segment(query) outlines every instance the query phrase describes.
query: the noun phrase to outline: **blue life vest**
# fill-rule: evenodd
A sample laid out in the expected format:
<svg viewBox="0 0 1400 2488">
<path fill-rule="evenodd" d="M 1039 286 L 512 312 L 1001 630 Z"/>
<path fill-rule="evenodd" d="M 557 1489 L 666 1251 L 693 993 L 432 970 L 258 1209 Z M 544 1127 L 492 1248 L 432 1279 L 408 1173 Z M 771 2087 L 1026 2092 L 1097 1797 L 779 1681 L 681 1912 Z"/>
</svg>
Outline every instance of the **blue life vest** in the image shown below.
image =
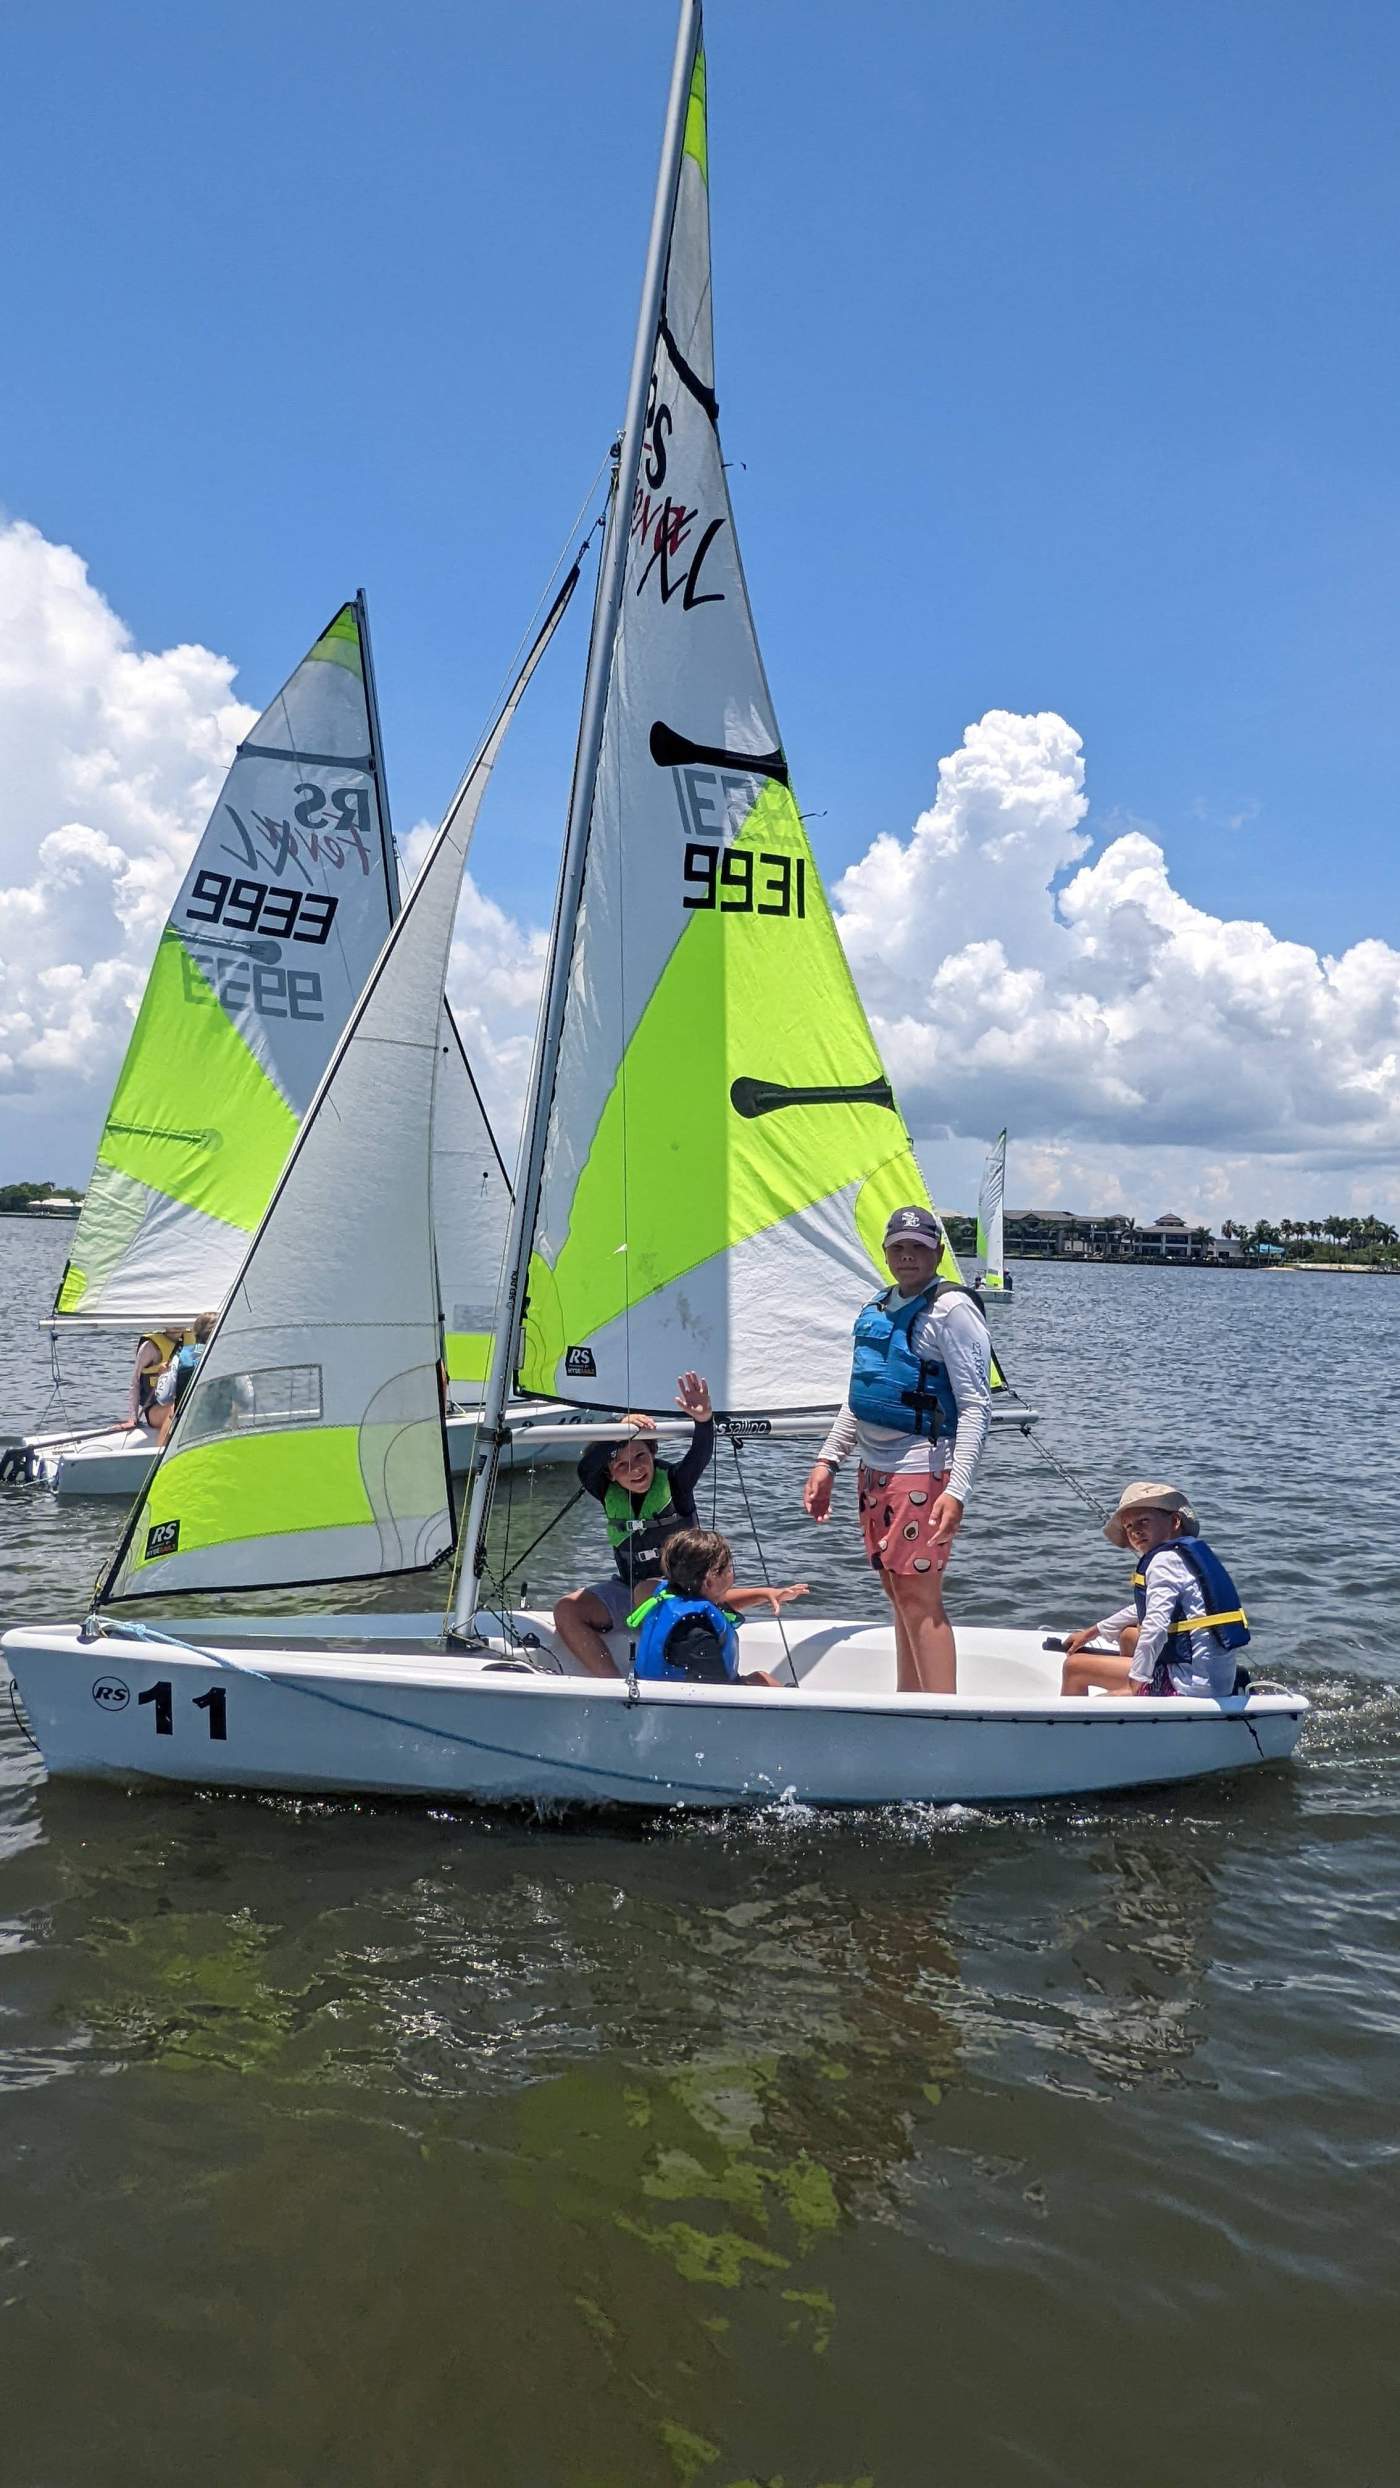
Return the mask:
<svg viewBox="0 0 1400 2488">
<path fill-rule="evenodd" d="M 737 1674 L 738 1635 L 735 1617 L 704 1598 L 684 1598 L 666 1589 L 640 1606 L 628 1619 L 629 1628 L 638 1632 L 633 1668 L 638 1679 L 677 1683 L 689 1681 L 732 1681 Z"/>
<path fill-rule="evenodd" d="M 936 1282 L 912 1297 L 901 1297 L 897 1288 L 889 1288 L 863 1309 L 854 1327 L 854 1353 L 848 1404 L 859 1421 L 872 1425 L 937 1439 L 957 1433 L 958 1409 L 950 1378 L 942 1359 L 918 1357 L 910 1344 L 913 1327 L 930 1305 L 955 1292 L 975 1304 L 984 1324 L 987 1318 L 973 1291 L 954 1282 Z"/>
<path fill-rule="evenodd" d="M 175 1377 L 173 1403 L 177 1410 L 185 1396 L 204 1351 L 202 1343 L 188 1342 L 178 1350 L 175 1360 Z"/>
<path fill-rule="evenodd" d="M 1239 1593 L 1224 1564 L 1202 1537 L 1173 1537 L 1145 1553 L 1132 1575 L 1134 1601 L 1140 1624 L 1146 1612 L 1147 1576 L 1153 1557 L 1171 1549 L 1183 1558 L 1200 1586 L 1205 1608 L 1203 1616 L 1189 1616 L 1179 1593 L 1169 1631 L 1168 1643 L 1154 1671 L 1152 1691 L 1171 1691 L 1170 1670 L 1173 1665 L 1206 1671 L 1210 1640 L 1227 1653 L 1247 1647 L 1251 1638 Z M 1198 1655 L 1192 1643 L 1197 1635 L 1203 1645 Z"/>
</svg>

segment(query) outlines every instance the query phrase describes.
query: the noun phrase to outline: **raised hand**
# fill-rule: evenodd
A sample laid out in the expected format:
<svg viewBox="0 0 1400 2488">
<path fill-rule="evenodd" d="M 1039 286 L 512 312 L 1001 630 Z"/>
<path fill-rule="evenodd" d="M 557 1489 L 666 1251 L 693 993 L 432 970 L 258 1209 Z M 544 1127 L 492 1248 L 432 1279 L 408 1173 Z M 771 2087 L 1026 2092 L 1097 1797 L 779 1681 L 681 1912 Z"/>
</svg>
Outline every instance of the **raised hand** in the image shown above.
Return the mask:
<svg viewBox="0 0 1400 2488">
<path fill-rule="evenodd" d="M 687 1371 L 678 1377 L 676 1404 L 686 1416 L 698 1423 L 709 1419 L 713 1413 L 708 1383 L 694 1371 Z"/>
</svg>

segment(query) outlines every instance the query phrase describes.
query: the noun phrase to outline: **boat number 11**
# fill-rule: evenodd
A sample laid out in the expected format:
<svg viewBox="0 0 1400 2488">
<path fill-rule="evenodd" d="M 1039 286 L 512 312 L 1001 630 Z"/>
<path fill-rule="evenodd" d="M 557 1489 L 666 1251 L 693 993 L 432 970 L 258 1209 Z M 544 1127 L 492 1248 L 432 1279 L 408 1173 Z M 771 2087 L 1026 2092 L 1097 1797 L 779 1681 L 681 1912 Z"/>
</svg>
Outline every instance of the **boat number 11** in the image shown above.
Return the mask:
<svg viewBox="0 0 1400 2488">
<path fill-rule="evenodd" d="M 138 1706 L 153 1706 L 156 1735 L 172 1735 L 174 1730 L 173 1686 L 170 1680 L 160 1680 L 138 1695 Z M 212 1741 L 227 1741 L 227 1695 L 224 1688 L 217 1687 L 193 1699 L 193 1707 L 207 1715 L 209 1736 Z"/>
</svg>

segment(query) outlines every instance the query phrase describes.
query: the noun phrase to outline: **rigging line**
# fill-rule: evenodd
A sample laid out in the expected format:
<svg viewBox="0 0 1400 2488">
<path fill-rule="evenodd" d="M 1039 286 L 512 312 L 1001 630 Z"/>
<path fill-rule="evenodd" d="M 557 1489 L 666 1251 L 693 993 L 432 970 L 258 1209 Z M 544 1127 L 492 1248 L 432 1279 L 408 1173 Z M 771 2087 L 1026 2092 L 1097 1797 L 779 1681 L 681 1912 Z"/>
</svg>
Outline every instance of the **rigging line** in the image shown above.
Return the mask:
<svg viewBox="0 0 1400 2488">
<path fill-rule="evenodd" d="M 1072 1490 L 1096 1515 L 1101 1522 L 1106 1522 L 1110 1515 L 1110 1509 L 1082 1484 L 1068 1466 L 1057 1458 L 1040 1438 L 1027 1427 L 1022 1427 L 1022 1434 L 1033 1450 L 1070 1486 Z"/>
<path fill-rule="evenodd" d="M 524 1550 L 517 1560 L 516 1570 L 520 1570 L 528 1559 L 582 1498 L 586 1490 L 581 1484 Z"/>
<path fill-rule="evenodd" d="M 773 1587 L 762 1543 L 753 1514 L 744 1477 L 740 1444 L 737 1437 L 730 1436 L 731 1446 L 734 1454 L 736 1475 L 765 1584 L 769 1589 Z M 773 1612 L 778 1628 L 786 1663 L 795 1689 L 800 1686 L 787 1637 L 781 1607 L 775 1605 Z"/>
<path fill-rule="evenodd" d="M 596 469 L 555 558 L 548 579 L 510 660 L 492 705 L 491 715 L 500 707 L 503 693 L 514 680 L 524 653 L 530 645 L 540 617 L 550 602 L 558 579 L 570 558 L 569 549 L 586 517 L 612 453 L 610 446 Z M 605 513 L 594 520 L 575 558 L 581 560 L 593 535 L 604 522 Z"/>
</svg>

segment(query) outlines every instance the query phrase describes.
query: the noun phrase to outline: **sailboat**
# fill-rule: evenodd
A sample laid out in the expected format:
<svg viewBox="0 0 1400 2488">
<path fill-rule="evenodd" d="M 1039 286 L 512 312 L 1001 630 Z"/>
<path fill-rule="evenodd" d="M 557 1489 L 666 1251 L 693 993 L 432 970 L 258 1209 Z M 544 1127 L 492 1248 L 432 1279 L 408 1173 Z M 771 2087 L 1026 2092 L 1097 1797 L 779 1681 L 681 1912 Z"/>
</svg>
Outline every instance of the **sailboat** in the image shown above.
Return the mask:
<svg viewBox="0 0 1400 2488">
<path fill-rule="evenodd" d="M 112 1329 L 177 1336 L 227 1296 L 326 1065 L 399 908 L 398 870 L 391 829 L 366 602 L 362 592 L 339 608 L 239 747 L 166 921 L 102 1133 L 97 1159 L 49 1321 L 55 1339 Z M 455 1404 L 447 1430 L 454 1473 L 469 1469 L 509 1218 L 509 1180 L 445 995 L 432 1177 L 434 1222 L 446 1321 L 444 1355 Z M 7 1460 L 11 1474 L 70 1495 L 133 1497 L 153 1470 L 157 1450 L 149 1431 L 108 1425 L 33 1434 Z"/>
<path fill-rule="evenodd" d="M 959 1630 L 956 1695 L 898 1694 L 891 1627 L 838 1617 L 747 1624 L 744 1661 L 776 1678 L 772 1686 L 638 1684 L 619 1635 L 615 1681 L 582 1674 L 542 1613 L 489 1604 L 488 1522 L 516 1381 L 607 1412 L 667 1407 L 678 1366 L 699 1365 L 730 1433 L 808 1429 L 844 1387 L 852 1313 L 870 1292 L 887 1208 L 927 1196 L 843 956 L 794 798 L 757 647 L 719 446 L 711 343 L 706 69 L 697 0 L 682 1 L 641 311 L 597 589 L 548 975 L 473 1485 L 447 1613 L 251 1612 L 240 1593 L 430 1570 L 453 1546 L 435 1367 L 438 1311 L 428 1200 L 439 992 L 467 837 L 538 644 L 465 781 L 349 1022 L 154 1473 L 81 1626 L 15 1626 L 2 1645 L 51 1770 L 233 1787 L 700 1808 L 1015 1799 L 1172 1782 L 1288 1755 L 1309 1706 L 1293 1693 L 1204 1701 L 1059 1697 L 1060 1656 L 1040 1628 Z M 129 1616 L 161 1599 L 159 1626 Z"/>
<path fill-rule="evenodd" d="M 1012 1282 L 1005 1272 L 1004 1247 L 1004 1199 L 1007 1132 L 1004 1127 L 993 1144 L 985 1163 L 979 1193 L 976 1224 L 977 1290 L 987 1304 L 1012 1291 Z"/>
</svg>

